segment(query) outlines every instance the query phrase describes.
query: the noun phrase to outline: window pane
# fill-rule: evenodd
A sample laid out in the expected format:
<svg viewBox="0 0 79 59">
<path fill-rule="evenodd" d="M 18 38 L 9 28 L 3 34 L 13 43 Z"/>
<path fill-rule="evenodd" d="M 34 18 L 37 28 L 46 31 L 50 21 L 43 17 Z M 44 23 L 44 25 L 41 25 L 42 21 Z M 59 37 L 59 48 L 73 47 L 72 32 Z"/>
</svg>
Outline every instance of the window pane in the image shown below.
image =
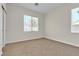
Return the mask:
<svg viewBox="0 0 79 59">
<path fill-rule="evenodd" d="M 71 32 L 78 33 L 79 33 L 79 8 L 74 8 L 76 9 L 72 9 L 72 16 L 71 14 L 72 18 L 71 29 Z"/>
<path fill-rule="evenodd" d="M 76 25 L 79 24 L 79 8 L 75 8 L 77 9 L 73 9 L 72 12 L 72 25 Z"/>
<path fill-rule="evenodd" d="M 34 17 L 32 17 L 32 31 L 38 31 L 38 18 Z"/>
<path fill-rule="evenodd" d="M 24 15 L 24 31 L 31 31 L 31 16 Z"/>
</svg>

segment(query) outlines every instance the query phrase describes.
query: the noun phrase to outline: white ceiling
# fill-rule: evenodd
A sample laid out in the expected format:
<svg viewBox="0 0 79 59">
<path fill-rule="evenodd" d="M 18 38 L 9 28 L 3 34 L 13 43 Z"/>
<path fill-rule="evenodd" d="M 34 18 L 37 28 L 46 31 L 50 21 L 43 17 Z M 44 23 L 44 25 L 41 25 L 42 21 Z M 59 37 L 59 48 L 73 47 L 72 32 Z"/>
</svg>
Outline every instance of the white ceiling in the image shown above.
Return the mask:
<svg viewBox="0 0 79 59">
<path fill-rule="evenodd" d="M 56 8 L 59 8 L 57 7 L 64 5 L 61 3 L 39 3 L 39 5 L 35 6 L 35 4 L 33 3 L 14 3 L 14 5 L 20 6 L 26 8 L 36 11 L 41 13 L 45 13 L 43 14 L 47 13 L 52 10 Z"/>
</svg>

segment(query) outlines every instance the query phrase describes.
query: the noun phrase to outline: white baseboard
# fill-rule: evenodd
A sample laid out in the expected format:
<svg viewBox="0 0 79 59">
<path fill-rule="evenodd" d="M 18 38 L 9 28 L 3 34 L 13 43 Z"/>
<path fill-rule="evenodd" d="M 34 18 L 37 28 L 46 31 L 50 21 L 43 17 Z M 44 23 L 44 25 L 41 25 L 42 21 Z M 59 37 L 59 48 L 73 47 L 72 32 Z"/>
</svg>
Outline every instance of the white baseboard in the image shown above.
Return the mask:
<svg viewBox="0 0 79 59">
<path fill-rule="evenodd" d="M 21 40 L 13 41 L 12 41 L 7 42 L 7 44 L 12 43 L 23 41 L 36 39 L 41 38 L 45 38 L 56 41 L 67 44 L 77 47 L 79 47 L 79 45 L 75 43 L 69 42 L 68 41 L 55 39 L 54 37 L 48 36 L 37 36 L 39 37 L 34 37 Z"/>
<path fill-rule="evenodd" d="M 52 40 L 63 43 L 70 45 L 77 47 L 79 47 L 79 45 L 78 45 L 74 43 L 69 42 L 62 40 L 58 40 L 52 37 L 46 36 L 44 37 L 51 40 Z"/>
<path fill-rule="evenodd" d="M 39 38 L 43 38 L 45 36 L 40 36 L 36 37 L 32 37 L 25 39 L 15 40 L 17 41 L 13 40 L 15 41 L 9 41 L 5 44 L 8 44 L 18 42 L 29 40 L 38 39 Z"/>
</svg>

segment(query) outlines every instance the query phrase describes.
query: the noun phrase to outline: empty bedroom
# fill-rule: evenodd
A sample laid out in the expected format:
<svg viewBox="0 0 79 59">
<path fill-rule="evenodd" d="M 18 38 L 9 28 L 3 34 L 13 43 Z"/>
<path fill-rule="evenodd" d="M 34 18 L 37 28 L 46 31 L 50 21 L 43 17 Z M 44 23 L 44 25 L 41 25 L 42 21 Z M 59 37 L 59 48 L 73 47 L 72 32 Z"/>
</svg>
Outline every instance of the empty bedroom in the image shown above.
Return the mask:
<svg viewBox="0 0 79 59">
<path fill-rule="evenodd" d="M 79 3 L 7 3 L 5 4 L 0 4 L 0 8 L 2 8 L 0 12 L 2 11 L 2 15 L 3 15 L 1 19 L 0 20 L 0 24 L 3 26 L 0 26 L 0 29 L 3 31 L 0 31 L 1 34 L 0 35 L 2 35 L 0 39 L 2 39 L 2 44 L 0 49 L 1 55 L 6 56 L 79 56 Z M 0 16 L 1 18 L 1 13 Z"/>
</svg>

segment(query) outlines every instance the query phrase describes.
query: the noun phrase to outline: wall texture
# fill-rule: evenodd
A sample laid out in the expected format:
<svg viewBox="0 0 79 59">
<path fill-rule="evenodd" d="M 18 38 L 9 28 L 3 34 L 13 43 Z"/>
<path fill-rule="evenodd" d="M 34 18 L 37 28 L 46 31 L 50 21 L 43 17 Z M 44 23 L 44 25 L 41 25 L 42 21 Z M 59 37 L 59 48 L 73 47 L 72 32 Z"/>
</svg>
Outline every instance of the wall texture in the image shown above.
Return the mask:
<svg viewBox="0 0 79 59">
<path fill-rule="evenodd" d="M 2 53 L 2 4 L 0 4 L 0 56 Z"/>
<path fill-rule="evenodd" d="M 36 38 L 43 37 L 44 29 L 43 31 L 44 27 L 44 21 L 43 23 L 44 19 L 43 14 L 41 14 L 37 12 L 27 9 L 20 7 L 19 7 L 13 5 L 7 4 L 7 25 L 6 23 L 7 27 L 6 25 L 7 29 L 7 36 L 6 43 L 8 43 L 20 41 L 32 39 Z M 39 31 L 37 32 L 24 32 L 23 21 L 23 17 L 24 15 L 28 15 L 38 17 L 39 19 Z"/>
<path fill-rule="evenodd" d="M 62 7 L 58 8 L 55 10 L 53 11 L 52 9 L 52 12 L 48 13 L 45 17 L 45 27 L 46 37 L 51 39 L 54 40 L 62 42 L 69 44 L 74 45 L 79 47 L 79 33 L 71 33 L 71 9 L 78 7 L 79 7 L 79 4 L 64 4 Z"/>
</svg>

